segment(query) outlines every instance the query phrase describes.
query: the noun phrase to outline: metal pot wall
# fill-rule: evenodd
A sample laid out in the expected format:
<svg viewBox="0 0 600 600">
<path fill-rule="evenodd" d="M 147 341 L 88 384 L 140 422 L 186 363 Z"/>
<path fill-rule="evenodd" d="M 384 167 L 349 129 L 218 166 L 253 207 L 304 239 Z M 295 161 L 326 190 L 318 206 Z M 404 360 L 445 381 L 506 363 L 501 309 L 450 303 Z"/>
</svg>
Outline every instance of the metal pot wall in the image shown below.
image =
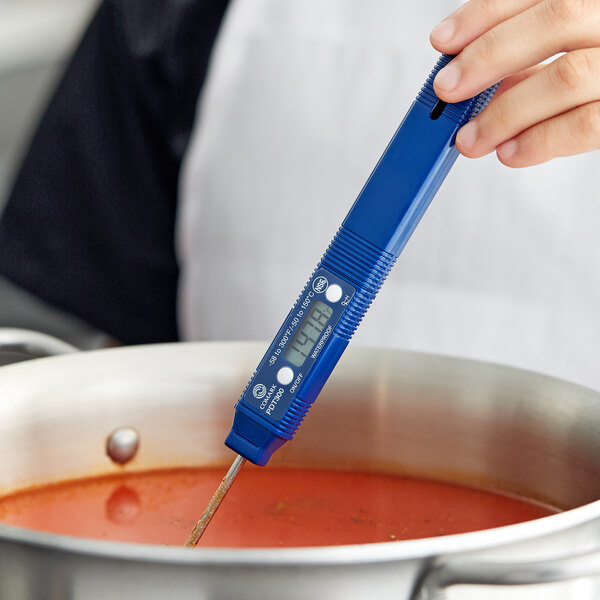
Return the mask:
<svg viewBox="0 0 600 600">
<path fill-rule="evenodd" d="M 543 519 L 502 528 L 430 539 L 354 546 L 292 549 L 190 549 L 93 541 L 0 526 L 0 599 L 88 600 L 126 598 L 161 599 L 314 599 L 429 598 L 453 583 L 510 583 L 551 581 L 600 572 L 600 394 L 545 376 L 482 363 L 427 355 L 350 348 L 295 439 L 275 454 L 272 464 L 373 468 L 424 475 L 495 487 L 552 503 L 568 510 Z M 141 435 L 140 451 L 127 469 L 141 470 L 159 467 L 230 463 L 232 456 L 222 443 L 232 421 L 233 406 L 264 350 L 264 344 L 208 343 L 122 348 L 40 359 L 0 369 L 0 494 L 25 486 L 121 470 L 105 454 L 106 435 L 120 426 L 133 426 Z"/>
</svg>

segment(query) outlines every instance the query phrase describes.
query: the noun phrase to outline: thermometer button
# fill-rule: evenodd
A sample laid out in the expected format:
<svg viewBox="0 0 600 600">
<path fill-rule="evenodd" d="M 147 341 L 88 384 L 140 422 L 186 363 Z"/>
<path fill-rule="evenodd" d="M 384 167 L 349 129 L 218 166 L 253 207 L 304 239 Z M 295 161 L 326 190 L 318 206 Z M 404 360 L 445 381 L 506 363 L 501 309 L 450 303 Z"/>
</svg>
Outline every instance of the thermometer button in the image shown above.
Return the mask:
<svg viewBox="0 0 600 600">
<path fill-rule="evenodd" d="M 292 369 L 287 366 L 283 366 L 285 367 L 281 367 L 277 373 L 277 381 L 282 385 L 287 385 L 291 383 L 294 377 L 294 373 Z"/>
<path fill-rule="evenodd" d="M 329 302 L 334 303 L 338 302 L 342 296 L 342 287 L 337 284 L 331 284 L 327 289 L 325 293 L 326 298 Z"/>
</svg>

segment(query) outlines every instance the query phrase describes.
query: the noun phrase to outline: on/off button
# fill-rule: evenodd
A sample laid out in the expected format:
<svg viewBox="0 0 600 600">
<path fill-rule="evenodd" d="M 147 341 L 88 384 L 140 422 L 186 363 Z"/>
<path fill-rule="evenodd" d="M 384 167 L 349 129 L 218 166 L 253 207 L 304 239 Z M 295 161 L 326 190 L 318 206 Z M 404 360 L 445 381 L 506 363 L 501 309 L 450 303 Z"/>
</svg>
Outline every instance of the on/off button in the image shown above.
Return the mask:
<svg viewBox="0 0 600 600">
<path fill-rule="evenodd" d="M 343 291 L 340 285 L 336 284 L 333 284 L 328 287 L 325 294 L 326 298 L 329 302 L 334 303 L 338 302 L 342 298 Z"/>
<path fill-rule="evenodd" d="M 277 381 L 282 385 L 287 385 L 291 383 L 294 377 L 294 373 L 292 369 L 287 366 L 283 366 L 285 367 L 281 367 L 277 373 Z"/>
</svg>

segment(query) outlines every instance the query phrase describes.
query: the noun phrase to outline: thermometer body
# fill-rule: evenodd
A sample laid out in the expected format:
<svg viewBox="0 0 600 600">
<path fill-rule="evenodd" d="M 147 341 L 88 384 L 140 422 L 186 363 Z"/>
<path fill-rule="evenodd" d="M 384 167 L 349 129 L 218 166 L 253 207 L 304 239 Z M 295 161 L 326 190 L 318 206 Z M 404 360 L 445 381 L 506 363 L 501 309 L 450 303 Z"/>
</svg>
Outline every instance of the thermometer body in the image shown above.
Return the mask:
<svg viewBox="0 0 600 600">
<path fill-rule="evenodd" d="M 275 450 L 292 438 L 338 361 L 385 279 L 458 155 L 454 142 L 458 129 L 485 107 L 493 96 L 496 86 L 464 102 L 446 105 L 439 100 L 433 90 L 433 80 L 437 72 L 451 60 L 452 56 L 442 56 L 405 117 L 335 236 L 268 349 L 236 405 L 233 426 L 225 442 L 234 451 L 258 465 L 265 465 Z"/>
</svg>

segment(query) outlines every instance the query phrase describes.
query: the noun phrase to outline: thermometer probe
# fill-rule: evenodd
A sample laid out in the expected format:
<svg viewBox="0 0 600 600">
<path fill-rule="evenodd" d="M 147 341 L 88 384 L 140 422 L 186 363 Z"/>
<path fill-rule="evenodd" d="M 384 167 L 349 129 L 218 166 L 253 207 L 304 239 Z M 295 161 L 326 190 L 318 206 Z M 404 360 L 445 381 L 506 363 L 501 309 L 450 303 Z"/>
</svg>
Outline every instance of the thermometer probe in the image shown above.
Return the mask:
<svg viewBox="0 0 600 600">
<path fill-rule="evenodd" d="M 233 426 L 224 443 L 238 455 L 185 545 L 195 546 L 246 459 L 258 465 L 265 465 L 275 450 L 292 438 L 327 380 L 392 267 L 459 154 L 454 144 L 457 131 L 487 106 L 499 84 L 464 102 L 448 104 L 438 99 L 433 89 L 433 81 L 437 72 L 452 60 L 453 56 L 442 55 L 373 171 L 331 243 L 268 349 L 235 407 Z"/>
</svg>

